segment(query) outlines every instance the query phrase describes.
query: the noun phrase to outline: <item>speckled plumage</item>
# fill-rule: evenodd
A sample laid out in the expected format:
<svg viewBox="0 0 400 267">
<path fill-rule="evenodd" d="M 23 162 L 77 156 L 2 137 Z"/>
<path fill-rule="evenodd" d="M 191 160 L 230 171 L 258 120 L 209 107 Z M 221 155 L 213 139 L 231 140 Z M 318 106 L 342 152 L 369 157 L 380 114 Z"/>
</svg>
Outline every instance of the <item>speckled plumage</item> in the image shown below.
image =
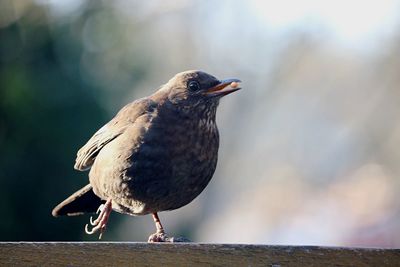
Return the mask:
<svg viewBox="0 0 400 267">
<path fill-rule="evenodd" d="M 216 123 L 216 111 L 220 97 L 239 89 L 233 89 L 226 91 L 212 89 L 218 86 L 222 88 L 228 86 L 227 82 L 221 86 L 222 82 L 209 74 L 199 71 L 189 71 L 178 74 L 151 96 L 137 100 L 123 107 L 115 117 L 98 131 L 93 136 L 78 152 L 75 168 L 79 170 L 86 170 L 90 168 L 89 178 L 92 189 L 95 195 L 102 200 L 112 199 L 112 209 L 119 212 L 134 215 L 141 215 L 179 208 L 189 203 L 201 193 L 208 184 L 214 173 L 217 164 L 219 141 L 219 135 Z M 80 190 L 55 208 L 52 215 L 73 215 L 83 212 L 95 211 L 98 202 L 94 201 L 93 208 L 87 205 L 86 210 L 78 211 L 79 207 L 69 208 L 73 202 L 79 201 L 77 195 L 83 194 Z M 195 81 L 199 86 L 198 90 L 190 90 L 188 83 Z M 89 186 L 84 190 L 88 191 Z M 235 79 L 231 81 L 240 81 Z"/>
<path fill-rule="evenodd" d="M 144 114 L 138 117 L 132 125 L 100 151 L 92 168 L 89 175 L 94 192 L 103 199 L 113 198 L 113 209 L 124 213 L 140 215 L 166 210 L 176 209 L 191 202 L 205 187 L 210 180 L 216 168 L 219 138 L 218 131 L 215 121 L 215 105 L 209 112 L 213 114 L 209 120 L 212 127 L 200 123 L 193 113 L 181 112 L 176 106 L 166 103 L 159 105 L 152 103 Z M 147 98 L 139 101 L 149 101 Z"/>
</svg>

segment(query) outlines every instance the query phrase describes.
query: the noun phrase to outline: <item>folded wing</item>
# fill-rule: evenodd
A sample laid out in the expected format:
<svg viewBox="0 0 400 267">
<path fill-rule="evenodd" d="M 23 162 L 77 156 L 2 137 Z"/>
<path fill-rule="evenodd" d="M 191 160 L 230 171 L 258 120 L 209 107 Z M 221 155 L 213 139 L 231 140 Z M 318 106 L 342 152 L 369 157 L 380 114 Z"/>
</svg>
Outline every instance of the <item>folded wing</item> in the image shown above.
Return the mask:
<svg viewBox="0 0 400 267">
<path fill-rule="evenodd" d="M 156 105 L 155 102 L 147 98 L 142 98 L 131 103 L 122 108 L 114 118 L 95 133 L 89 140 L 78 152 L 74 168 L 81 171 L 88 170 L 93 164 L 100 150 L 117 137 L 122 134 L 126 129 L 128 127 L 134 123 L 138 117 L 149 112 L 152 112 Z"/>
</svg>

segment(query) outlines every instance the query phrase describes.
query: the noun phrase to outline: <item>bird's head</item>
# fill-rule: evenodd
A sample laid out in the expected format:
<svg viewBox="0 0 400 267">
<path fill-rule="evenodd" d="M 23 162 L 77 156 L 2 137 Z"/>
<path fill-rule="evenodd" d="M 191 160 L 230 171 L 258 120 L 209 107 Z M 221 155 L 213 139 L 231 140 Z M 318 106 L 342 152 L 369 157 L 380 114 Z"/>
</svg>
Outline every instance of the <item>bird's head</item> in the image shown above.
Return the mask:
<svg viewBox="0 0 400 267">
<path fill-rule="evenodd" d="M 241 89 L 239 86 L 241 81 L 235 78 L 220 80 L 211 75 L 201 71 L 195 70 L 187 71 L 176 74 L 167 84 L 163 86 L 163 90 L 168 90 L 168 99 L 174 104 L 176 104 L 183 108 L 190 109 L 198 107 L 201 108 L 207 108 L 212 106 L 216 108 L 218 105 L 220 98 Z"/>
</svg>

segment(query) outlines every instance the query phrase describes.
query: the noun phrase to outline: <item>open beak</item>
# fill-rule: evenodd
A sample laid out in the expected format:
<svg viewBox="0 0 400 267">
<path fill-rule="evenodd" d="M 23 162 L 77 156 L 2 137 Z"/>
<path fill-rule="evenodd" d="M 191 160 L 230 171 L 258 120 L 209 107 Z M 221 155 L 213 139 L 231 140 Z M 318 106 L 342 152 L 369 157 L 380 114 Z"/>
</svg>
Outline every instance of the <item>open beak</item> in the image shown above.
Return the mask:
<svg viewBox="0 0 400 267">
<path fill-rule="evenodd" d="M 232 78 L 230 79 L 221 80 L 220 83 L 206 90 L 205 95 L 212 96 L 224 96 L 239 90 L 242 89 L 239 87 L 241 82 L 239 79 Z"/>
</svg>

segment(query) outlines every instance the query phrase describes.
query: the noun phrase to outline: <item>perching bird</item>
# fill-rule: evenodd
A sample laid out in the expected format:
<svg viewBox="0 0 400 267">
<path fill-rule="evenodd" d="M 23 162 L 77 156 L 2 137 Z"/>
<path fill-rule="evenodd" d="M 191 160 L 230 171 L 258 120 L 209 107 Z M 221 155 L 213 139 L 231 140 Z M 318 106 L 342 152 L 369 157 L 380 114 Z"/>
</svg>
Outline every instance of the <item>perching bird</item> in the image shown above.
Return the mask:
<svg viewBox="0 0 400 267">
<path fill-rule="evenodd" d="M 177 209 L 189 203 L 203 191 L 213 176 L 217 163 L 219 143 L 219 135 L 216 123 L 216 111 L 220 98 L 240 89 L 238 79 L 220 80 L 202 71 L 186 71 L 177 74 L 151 96 L 139 99 L 123 107 L 113 119 L 97 131 L 77 153 L 75 169 L 82 171 L 90 169 L 89 176 L 90 183 L 56 206 L 52 212 L 53 216 L 74 215 L 97 211 L 99 215 L 96 220 L 90 222 L 93 227 L 90 231 L 87 224 L 85 230 L 89 235 L 100 231 L 100 239 L 106 227 L 107 221 L 112 210 L 131 215 L 139 215 L 152 214 L 156 226 L 157 232 L 149 237 L 149 242 L 175 241 L 166 235 L 157 214 L 158 212 Z"/>
</svg>

